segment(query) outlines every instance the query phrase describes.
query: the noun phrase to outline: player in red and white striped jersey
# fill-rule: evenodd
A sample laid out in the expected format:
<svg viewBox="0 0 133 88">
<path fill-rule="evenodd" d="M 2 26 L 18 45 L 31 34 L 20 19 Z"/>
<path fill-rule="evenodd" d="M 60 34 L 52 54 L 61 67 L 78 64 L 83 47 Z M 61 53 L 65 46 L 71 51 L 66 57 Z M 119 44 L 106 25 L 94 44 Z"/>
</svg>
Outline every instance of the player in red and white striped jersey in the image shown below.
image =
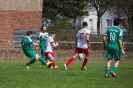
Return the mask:
<svg viewBox="0 0 133 88">
<path fill-rule="evenodd" d="M 53 47 L 57 47 L 59 44 L 54 42 L 54 38 L 56 34 L 56 33 L 52 31 L 50 35 L 46 40 L 46 48 L 45 55 L 48 59 L 49 57 L 49 60 L 53 63 L 47 67 L 49 68 L 54 67 L 54 68 L 58 68 L 56 65 L 54 58 L 53 49 Z"/>
<path fill-rule="evenodd" d="M 78 54 L 80 53 L 84 53 L 86 56 L 84 60 L 83 64 L 81 68 L 81 70 L 87 70 L 86 65 L 88 61 L 90 49 L 88 48 L 89 44 L 90 30 L 86 29 L 88 28 L 88 26 L 87 22 L 83 22 L 82 26 L 83 24 L 83 29 L 79 30 L 76 37 L 77 37 L 76 42 L 76 46 L 75 55 L 70 58 L 64 65 L 64 69 L 67 70 L 67 66 L 76 58 L 77 58 Z"/>
</svg>

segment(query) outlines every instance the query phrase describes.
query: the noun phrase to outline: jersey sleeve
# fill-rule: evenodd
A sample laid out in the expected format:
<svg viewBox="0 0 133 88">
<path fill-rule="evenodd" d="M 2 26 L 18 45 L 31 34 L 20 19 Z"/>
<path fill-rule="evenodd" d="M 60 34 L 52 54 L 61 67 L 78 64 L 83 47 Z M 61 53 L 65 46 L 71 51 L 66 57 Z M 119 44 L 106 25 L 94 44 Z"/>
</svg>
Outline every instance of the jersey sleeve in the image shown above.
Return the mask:
<svg viewBox="0 0 133 88">
<path fill-rule="evenodd" d="M 40 40 L 41 35 L 42 36 L 40 32 L 38 36 L 37 35 L 37 40 Z"/>
<path fill-rule="evenodd" d="M 119 35 L 119 40 L 122 40 L 122 36 L 123 32 L 121 29 Z"/>
<path fill-rule="evenodd" d="M 27 39 L 30 40 L 26 42 L 31 42 L 29 43 L 33 44 L 33 40 L 30 38 Z"/>
<path fill-rule="evenodd" d="M 86 36 L 90 36 L 90 30 L 87 30 L 86 32 Z"/>
<path fill-rule="evenodd" d="M 55 44 L 54 39 L 53 38 L 49 38 L 50 42 L 50 44 L 53 44 L 51 45 Z"/>
</svg>

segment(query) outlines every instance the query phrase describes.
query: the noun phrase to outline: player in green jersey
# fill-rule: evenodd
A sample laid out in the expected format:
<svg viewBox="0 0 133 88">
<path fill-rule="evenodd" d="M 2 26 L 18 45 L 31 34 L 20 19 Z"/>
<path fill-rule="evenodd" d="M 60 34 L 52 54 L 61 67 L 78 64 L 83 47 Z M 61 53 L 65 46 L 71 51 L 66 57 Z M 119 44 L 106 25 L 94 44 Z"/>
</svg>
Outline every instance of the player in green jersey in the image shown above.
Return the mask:
<svg viewBox="0 0 133 88">
<path fill-rule="evenodd" d="M 46 37 L 47 39 L 49 35 L 46 31 L 46 26 L 42 26 L 40 30 L 41 30 L 41 31 L 38 36 L 37 39 L 37 43 L 39 44 L 41 51 L 42 58 L 43 56 L 46 61 L 48 60 L 45 56 L 44 54 L 46 49 Z M 35 48 L 38 49 L 38 47 Z M 42 65 L 44 65 L 43 62 Z"/>
<path fill-rule="evenodd" d="M 115 79 L 116 75 L 117 74 L 115 74 L 119 64 L 121 53 L 124 55 L 125 53 L 122 43 L 122 30 L 118 27 L 121 22 L 121 21 L 120 19 L 116 19 L 112 22 L 114 22 L 114 26 L 109 27 L 106 31 L 104 36 L 103 39 L 104 48 L 106 49 L 106 57 L 108 58 L 107 61 L 105 71 L 105 77 L 109 77 L 109 72 Z M 110 65 L 112 61 L 113 57 L 115 60 L 115 62 L 113 67 L 111 71 L 110 70 Z M 105 41 L 106 42 L 107 39 L 107 45 L 106 45 Z"/>
<path fill-rule="evenodd" d="M 34 63 L 38 60 L 41 61 L 41 62 L 46 64 L 47 65 L 51 64 L 51 62 L 45 61 L 43 57 L 41 57 L 31 48 L 31 44 L 36 45 L 34 46 L 38 46 L 38 44 L 33 42 L 31 39 L 32 35 L 32 31 L 27 31 L 27 36 L 23 37 L 21 42 L 23 51 L 25 55 L 31 59 L 31 61 L 25 64 L 25 66 L 28 70 L 29 69 L 29 65 L 33 64 Z"/>
</svg>

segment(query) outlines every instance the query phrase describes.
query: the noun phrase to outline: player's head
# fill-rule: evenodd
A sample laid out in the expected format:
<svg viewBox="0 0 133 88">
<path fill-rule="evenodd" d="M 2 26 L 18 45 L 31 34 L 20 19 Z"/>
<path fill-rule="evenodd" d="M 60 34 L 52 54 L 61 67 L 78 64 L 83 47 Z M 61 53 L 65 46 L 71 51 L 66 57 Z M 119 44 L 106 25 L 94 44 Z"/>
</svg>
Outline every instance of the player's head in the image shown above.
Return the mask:
<svg viewBox="0 0 133 88">
<path fill-rule="evenodd" d="M 118 26 L 121 22 L 121 19 L 118 18 L 114 19 L 113 23 L 114 21 L 114 26 Z"/>
<path fill-rule="evenodd" d="M 88 27 L 88 23 L 86 22 L 84 22 L 82 23 L 83 27 Z"/>
<path fill-rule="evenodd" d="M 45 32 L 46 30 L 46 26 L 44 24 L 40 29 L 41 31 Z"/>
<path fill-rule="evenodd" d="M 30 31 L 27 31 L 27 36 L 32 37 L 32 33 L 34 32 Z"/>
<path fill-rule="evenodd" d="M 56 34 L 56 32 L 55 31 L 51 31 L 50 35 L 54 38 Z"/>
</svg>

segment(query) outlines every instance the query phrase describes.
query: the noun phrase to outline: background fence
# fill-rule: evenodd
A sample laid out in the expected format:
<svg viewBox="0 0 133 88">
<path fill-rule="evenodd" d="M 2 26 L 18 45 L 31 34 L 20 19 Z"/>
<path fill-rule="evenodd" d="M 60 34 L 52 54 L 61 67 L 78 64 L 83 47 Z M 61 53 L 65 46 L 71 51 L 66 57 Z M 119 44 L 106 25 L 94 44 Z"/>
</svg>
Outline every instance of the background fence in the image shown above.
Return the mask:
<svg viewBox="0 0 133 88">
<path fill-rule="evenodd" d="M 5 60 L 21 61 L 29 60 L 24 54 L 21 48 L 17 48 L 15 47 L 14 49 L 14 42 L 15 44 L 18 43 L 18 47 L 20 45 L 20 41 L 0 41 L 0 61 Z M 58 47 L 54 48 L 55 60 L 61 61 L 65 61 L 70 58 L 73 54 L 74 56 L 75 46 L 75 42 L 62 41 L 58 41 L 59 45 Z M 91 51 L 89 60 L 90 59 L 92 61 L 99 61 L 106 60 L 105 53 L 107 53 L 103 50 L 103 46 L 102 42 L 90 42 L 91 46 Z M 131 61 L 133 60 L 133 42 L 124 42 L 123 44 L 125 48 L 126 54 L 127 55 L 122 55 L 122 60 L 126 60 Z M 40 56 L 40 49 L 36 50 L 35 50 Z M 1 45 L 4 45 L 8 47 L 4 47 Z"/>
</svg>

